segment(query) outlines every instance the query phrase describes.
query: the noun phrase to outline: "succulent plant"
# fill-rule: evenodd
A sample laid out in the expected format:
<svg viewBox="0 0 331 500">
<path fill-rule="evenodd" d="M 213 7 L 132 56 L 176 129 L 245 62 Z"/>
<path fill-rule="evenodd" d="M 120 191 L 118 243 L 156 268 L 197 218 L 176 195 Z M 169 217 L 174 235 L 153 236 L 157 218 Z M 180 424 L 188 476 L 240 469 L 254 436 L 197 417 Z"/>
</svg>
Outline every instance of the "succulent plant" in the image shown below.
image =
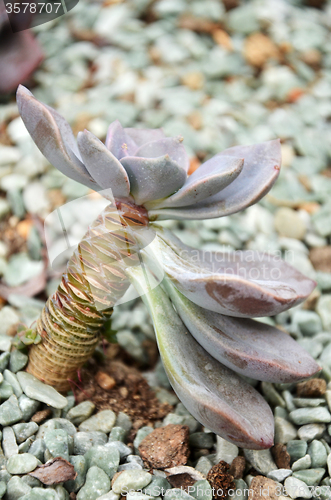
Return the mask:
<svg viewBox="0 0 331 500">
<path fill-rule="evenodd" d="M 252 251 L 220 252 L 205 252 L 185 245 L 169 231 L 154 222 L 163 219 L 199 219 L 220 217 L 237 212 L 257 202 L 270 190 L 279 173 L 281 158 L 279 140 L 248 146 L 239 146 L 228 149 L 208 160 L 191 175 L 187 175 L 189 162 L 181 138 L 167 138 L 161 130 L 122 128 L 118 120 L 110 125 L 105 144 L 88 131 L 80 132 L 76 141 L 67 122 L 53 109 L 37 101 L 27 89 L 20 87 L 18 91 L 18 103 L 21 116 L 30 134 L 41 151 L 52 164 L 69 177 L 98 191 L 111 189 L 114 199 L 92 225 L 71 258 L 58 289 L 49 299 L 37 324 L 37 331 L 42 339 L 41 343 L 31 347 L 28 371 L 63 391 L 67 388 L 68 381 L 92 353 L 99 339 L 100 326 L 111 316 L 113 306 L 133 282 L 147 306 L 153 320 L 162 361 L 174 390 L 188 409 L 203 425 L 232 442 L 246 448 L 261 449 L 270 447 L 273 442 L 273 419 L 271 410 L 259 392 L 250 385 L 245 377 L 276 383 L 293 382 L 312 375 L 320 369 L 312 357 L 285 332 L 251 318 L 272 316 L 300 303 L 312 292 L 315 283 L 276 256 Z"/>
<path fill-rule="evenodd" d="M 13 32 L 8 20 L 8 16 L 5 9 L 5 3 L 0 2 L 0 94 L 6 94 L 15 90 L 20 82 L 27 80 L 43 59 L 43 53 L 39 44 L 28 29 L 31 20 L 29 15 L 19 16 L 14 16 L 13 21 L 17 30 L 26 30 L 13 33 Z"/>
</svg>

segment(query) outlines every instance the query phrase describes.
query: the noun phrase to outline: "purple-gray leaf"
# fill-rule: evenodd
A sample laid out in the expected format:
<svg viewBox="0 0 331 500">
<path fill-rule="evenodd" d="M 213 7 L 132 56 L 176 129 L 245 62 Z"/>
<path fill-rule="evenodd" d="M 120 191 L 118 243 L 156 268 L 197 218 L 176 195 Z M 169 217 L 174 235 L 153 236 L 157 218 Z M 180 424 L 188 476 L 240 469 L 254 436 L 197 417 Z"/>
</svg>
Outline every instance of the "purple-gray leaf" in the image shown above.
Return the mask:
<svg viewBox="0 0 331 500">
<path fill-rule="evenodd" d="M 121 162 L 129 176 L 131 188 L 131 192 L 137 204 L 143 204 L 145 201 L 158 199 L 169 195 L 179 189 L 184 184 L 186 177 L 186 171 L 178 165 L 179 164 L 167 155 L 156 158 L 128 157 L 122 157 Z"/>
<path fill-rule="evenodd" d="M 156 158 L 167 155 L 181 167 L 187 173 L 189 166 L 189 159 L 182 143 L 183 138 L 179 136 L 180 137 L 170 137 L 157 140 L 144 144 L 136 151 L 135 156 L 147 158 Z"/>
<path fill-rule="evenodd" d="M 87 169 L 98 185 L 105 189 L 111 188 L 113 196 L 116 198 L 125 198 L 129 197 L 130 189 L 130 185 L 128 175 L 120 162 L 106 147 L 100 140 L 91 133 L 86 130 L 84 132 L 80 132 L 77 139 L 80 152 Z"/>
<path fill-rule="evenodd" d="M 149 214 L 150 220 L 179 219 L 207 219 L 219 217 L 232 214 L 241 210 L 259 201 L 271 188 L 279 174 L 281 161 L 281 152 L 279 139 L 250 146 L 237 146 L 225 150 L 215 157 L 224 156 L 232 156 L 238 158 L 244 158 L 244 165 L 241 173 L 233 182 L 220 192 L 196 204 L 180 208 L 150 209 Z"/>
<path fill-rule="evenodd" d="M 60 171 L 72 179 L 85 185 L 93 189 L 97 190 L 98 186 L 94 181 L 79 158 L 79 154 L 75 139 L 71 129 L 69 125 L 62 116 L 58 114 L 55 110 L 34 98 L 33 94 L 20 84 L 17 93 L 17 101 L 21 117 L 27 129 L 37 146 L 50 163 Z"/>
<path fill-rule="evenodd" d="M 127 134 L 118 120 L 116 120 L 109 126 L 105 143 L 110 152 L 119 160 L 123 157 L 127 156 L 134 155 L 137 149 L 137 146 L 132 138 Z"/>
<path fill-rule="evenodd" d="M 133 140 L 138 147 L 139 147 L 146 143 L 162 139 L 166 136 L 161 128 L 157 129 L 145 129 L 127 128 L 123 129 L 127 135 Z"/>
<path fill-rule="evenodd" d="M 206 162 L 191 175 L 190 175 L 181 189 L 170 197 L 160 201 L 146 204 L 146 208 L 181 207 L 191 205 L 214 195 L 223 189 L 236 179 L 241 172 L 244 164 L 244 159 L 236 158 L 229 156 L 215 156 Z"/>
<path fill-rule="evenodd" d="M 202 348 L 189 333 L 172 306 L 166 295 L 159 286 L 142 297 L 149 309 L 153 320 L 159 349 L 164 367 L 173 388 L 190 413 L 209 429 L 233 443 L 244 448 L 262 449 L 272 447 L 274 427 L 272 412 L 262 396 L 236 373 L 219 363 Z M 139 289 L 144 278 L 143 273 L 135 267 L 128 270 L 128 274 L 133 283 Z"/>
<path fill-rule="evenodd" d="M 266 253 L 260 253 L 256 251 L 218 252 L 202 252 L 186 246 L 175 245 L 172 239 L 171 248 L 163 240 L 165 232 L 158 230 L 162 237 L 159 241 L 162 254 L 159 258 L 160 264 L 166 273 L 170 277 L 177 289 L 193 302 L 209 310 L 230 316 L 241 317 L 259 317 L 275 315 L 300 303 L 310 294 L 316 285 L 314 281 L 307 278 L 294 268 L 277 257 Z"/>
<path fill-rule="evenodd" d="M 189 300 L 176 289 L 169 281 L 165 279 L 164 284 L 167 292 L 174 304 L 177 312 L 188 329 L 200 345 L 212 356 L 224 365 L 241 374 L 256 379 L 276 383 L 283 383 L 296 382 L 306 377 L 310 377 L 320 371 L 320 367 L 304 348 L 297 343 L 286 333 L 269 325 L 249 319 L 232 318 L 201 308 Z"/>
</svg>

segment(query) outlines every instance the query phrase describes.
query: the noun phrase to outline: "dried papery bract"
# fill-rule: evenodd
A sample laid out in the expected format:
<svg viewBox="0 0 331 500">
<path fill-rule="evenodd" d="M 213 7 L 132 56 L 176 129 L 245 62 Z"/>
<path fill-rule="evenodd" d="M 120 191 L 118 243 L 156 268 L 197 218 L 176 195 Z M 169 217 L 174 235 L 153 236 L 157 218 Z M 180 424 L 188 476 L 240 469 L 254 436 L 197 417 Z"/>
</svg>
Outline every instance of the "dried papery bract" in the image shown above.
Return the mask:
<svg viewBox="0 0 331 500">
<path fill-rule="evenodd" d="M 270 190 L 279 173 L 281 159 L 279 141 L 275 140 L 251 146 L 237 146 L 226 150 L 202 164 L 191 176 L 187 175 L 189 163 L 181 137 L 167 138 L 161 129 L 154 130 L 123 128 L 117 120 L 110 125 L 105 144 L 87 131 L 79 133 L 77 142 L 65 120 L 53 109 L 37 101 L 27 89 L 19 87 L 17 96 L 20 113 L 30 134 L 41 151 L 52 164 L 69 177 L 97 191 L 111 189 L 114 200 L 91 225 L 69 262 L 58 290 L 49 299 L 36 326 L 42 340 L 40 344 L 31 348 L 28 371 L 63 391 L 68 388 L 69 381 L 92 353 L 99 340 L 100 327 L 110 318 L 115 301 L 122 300 L 131 282 L 149 309 L 155 328 L 160 354 L 172 386 L 189 411 L 208 428 L 239 446 L 256 449 L 269 448 L 273 442 L 273 414 L 260 394 L 239 375 L 243 375 L 270 382 L 293 382 L 317 373 L 321 368 L 288 334 L 266 324 L 254 321 L 252 317 L 272 316 L 302 302 L 315 287 L 315 283 L 286 263 L 268 254 L 240 252 L 231 253 L 209 252 L 208 256 L 184 244 L 170 232 L 153 222 L 165 219 L 199 219 L 220 217 L 237 212 L 257 202 Z"/>
</svg>

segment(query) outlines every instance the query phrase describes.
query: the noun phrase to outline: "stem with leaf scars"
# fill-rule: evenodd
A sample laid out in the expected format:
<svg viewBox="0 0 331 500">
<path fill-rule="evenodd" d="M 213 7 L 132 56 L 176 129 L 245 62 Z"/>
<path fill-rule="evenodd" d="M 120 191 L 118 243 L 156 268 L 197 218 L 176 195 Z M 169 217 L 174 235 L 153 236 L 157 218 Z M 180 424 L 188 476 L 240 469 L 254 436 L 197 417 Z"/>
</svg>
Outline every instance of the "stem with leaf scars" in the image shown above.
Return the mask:
<svg viewBox="0 0 331 500">
<path fill-rule="evenodd" d="M 100 328 L 111 317 L 114 304 L 123 296 L 130 284 L 123 271 L 123 258 L 127 266 L 140 262 L 135 250 L 135 240 L 133 230 L 148 226 L 148 221 L 144 209 L 128 202 L 118 202 L 116 207 L 109 205 L 92 225 L 71 258 L 57 290 L 48 300 L 36 325 L 36 329 L 42 340 L 31 348 L 27 371 L 46 383 L 52 385 L 61 392 L 70 389 L 70 381 L 76 377 L 77 372 L 93 353 L 100 339 Z"/>
</svg>

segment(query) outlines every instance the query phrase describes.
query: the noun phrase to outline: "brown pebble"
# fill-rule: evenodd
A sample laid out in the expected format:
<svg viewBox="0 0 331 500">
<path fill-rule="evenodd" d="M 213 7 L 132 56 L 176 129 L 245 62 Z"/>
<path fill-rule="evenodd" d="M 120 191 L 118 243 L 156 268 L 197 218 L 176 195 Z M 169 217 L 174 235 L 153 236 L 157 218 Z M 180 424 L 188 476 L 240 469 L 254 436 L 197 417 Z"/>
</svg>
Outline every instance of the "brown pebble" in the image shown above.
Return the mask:
<svg viewBox="0 0 331 500">
<path fill-rule="evenodd" d="M 171 475 L 167 477 L 167 481 L 170 483 L 173 488 L 178 488 L 184 490 L 188 492 L 188 487 L 193 486 L 196 481 L 196 479 L 192 478 L 190 474 L 186 473 L 181 473 L 183 474 L 177 474 Z"/>
<path fill-rule="evenodd" d="M 111 484 L 112 488 L 113 486 L 113 485 L 116 480 L 120 474 L 123 474 L 121 473 L 125 471 L 118 471 L 120 472 L 116 472 L 112 479 Z"/>
<path fill-rule="evenodd" d="M 279 495 L 277 495 L 277 483 L 271 479 L 267 478 L 263 476 L 257 476 L 252 479 L 249 490 L 248 500 L 278 500 Z"/>
<path fill-rule="evenodd" d="M 116 383 L 116 380 L 112 377 L 107 374 L 107 373 L 100 371 L 99 370 L 95 376 L 95 379 L 97 383 L 101 388 L 105 390 L 109 390 L 115 387 Z"/>
<path fill-rule="evenodd" d="M 324 379 L 314 378 L 313 379 L 301 382 L 297 384 L 296 388 L 297 396 L 300 397 L 316 397 L 323 396 L 326 391 L 326 382 Z"/>
<path fill-rule="evenodd" d="M 212 467 L 209 472 L 206 479 L 210 484 L 213 490 L 213 498 L 216 500 L 226 499 L 229 489 L 235 489 L 235 485 L 233 476 L 229 472 L 230 466 L 225 461 L 221 461 Z"/>
<path fill-rule="evenodd" d="M 127 398 L 129 392 L 127 388 L 127 387 L 124 386 L 119 388 L 119 392 L 121 396 L 123 399 Z"/>
<path fill-rule="evenodd" d="M 243 477 L 244 472 L 246 464 L 246 460 L 245 457 L 241 456 L 236 456 L 238 457 L 235 457 L 231 464 L 229 471 L 229 475 L 230 473 L 234 478 L 235 479 L 242 479 Z"/>
<path fill-rule="evenodd" d="M 188 426 L 170 424 L 166 426 L 156 429 L 143 439 L 139 446 L 139 452 L 147 467 L 159 469 L 169 468 L 181 465 L 185 465 L 187 462 L 189 451 L 188 441 L 189 437 L 189 430 Z"/>
<path fill-rule="evenodd" d="M 50 417 L 52 413 L 51 409 L 47 408 L 47 409 L 40 411 L 37 412 L 32 416 L 31 421 L 37 423 L 38 425 L 45 421 L 48 417 Z"/>
<path fill-rule="evenodd" d="M 276 464 L 279 469 L 290 469 L 290 466 L 291 458 L 288 452 L 287 451 L 286 445 L 279 443 L 276 444 L 270 449 Z"/>
<path fill-rule="evenodd" d="M 69 496 L 69 499 L 72 500 L 76 500 L 77 496 L 76 493 L 72 492 L 71 492 Z"/>
<path fill-rule="evenodd" d="M 316 270 L 326 272 L 331 272 L 331 246 L 327 246 L 323 247 L 317 247 L 312 249 L 309 256 L 312 263 L 315 269 Z"/>
</svg>

